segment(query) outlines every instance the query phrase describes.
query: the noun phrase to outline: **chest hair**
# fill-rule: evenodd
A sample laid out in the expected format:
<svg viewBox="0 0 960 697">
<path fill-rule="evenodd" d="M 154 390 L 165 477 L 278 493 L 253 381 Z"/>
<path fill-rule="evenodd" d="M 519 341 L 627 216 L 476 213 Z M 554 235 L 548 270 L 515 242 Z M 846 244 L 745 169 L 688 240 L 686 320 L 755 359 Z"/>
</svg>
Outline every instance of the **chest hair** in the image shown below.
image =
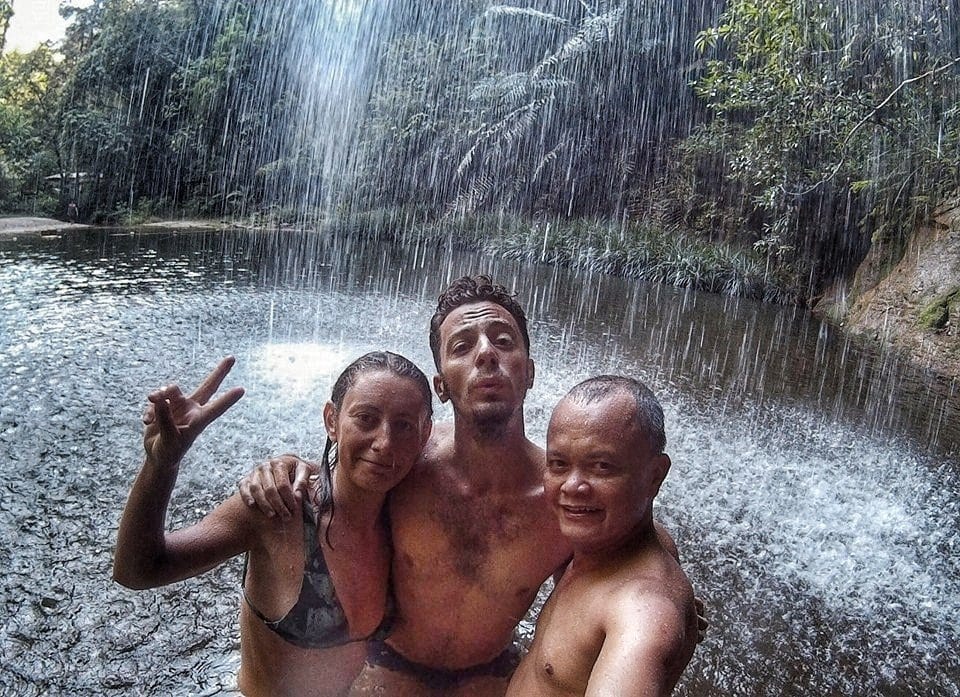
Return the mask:
<svg viewBox="0 0 960 697">
<path fill-rule="evenodd" d="M 522 536 L 536 534 L 530 528 L 534 519 L 519 498 L 488 497 L 465 494 L 447 490 L 442 499 L 443 503 L 437 513 L 437 521 L 444 531 L 454 555 L 453 560 L 456 571 L 467 580 L 477 582 L 481 580 L 485 570 L 492 563 L 497 563 L 493 556 L 495 552 L 509 550 Z"/>
</svg>

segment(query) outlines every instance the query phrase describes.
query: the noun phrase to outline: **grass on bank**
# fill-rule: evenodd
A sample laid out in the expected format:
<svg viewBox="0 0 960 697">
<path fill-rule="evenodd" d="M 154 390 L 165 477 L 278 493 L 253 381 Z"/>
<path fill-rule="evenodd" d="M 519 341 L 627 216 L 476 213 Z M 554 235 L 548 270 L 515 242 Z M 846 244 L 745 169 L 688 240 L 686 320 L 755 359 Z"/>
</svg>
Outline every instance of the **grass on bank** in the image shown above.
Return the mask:
<svg viewBox="0 0 960 697">
<path fill-rule="evenodd" d="M 250 229 L 279 230 L 315 229 L 323 233 L 360 235 L 373 239 L 464 248 L 528 263 L 543 263 L 732 296 L 744 297 L 780 304 L 796 304 L 804 301 L 801 283 L 802 274 L 785 261 L 758 248 L 711 242 L 682 230 L 634 220 L 545 219 L 525 217 L 510 213 L 482 213 L 456 217 L 437 217 L 429 211 L 412 206 L 341 212 L 331 217 L 316 210 L 271 207 L 234 222 Z M 132 225 L 148 223 L 161 214 L 156 207 L 131 209 L 122 224 Z"/>
<path fill-rule="evenodd" d="M 683 231 L 637 221 L 611 221 L 578 219 L 556 220 L 531 219 L 509 214 L 475 214 L 467 217 L 432 220 L 426 215 L 413 210 L 378 210 L 348 216 L 328 224 L 333 228 L 406 242 L 434 242 L 439 245 L 450 244 L 529 263 L 544 263 L 732 296 L 746 297 L 781 304 L 795 304 L 803 300 L 797 273 L 780 260 L 757 249 L 710 242 Z"/>
<path fill-rule="evenodd" d="M 945 329 L 952 318 L 955 322 L 960 309 L 960 286 L 955 286 L 932 301 L 921 310 L 918 320 L 919 327 L 933 331 L 941 331 Z"/>
</svg>

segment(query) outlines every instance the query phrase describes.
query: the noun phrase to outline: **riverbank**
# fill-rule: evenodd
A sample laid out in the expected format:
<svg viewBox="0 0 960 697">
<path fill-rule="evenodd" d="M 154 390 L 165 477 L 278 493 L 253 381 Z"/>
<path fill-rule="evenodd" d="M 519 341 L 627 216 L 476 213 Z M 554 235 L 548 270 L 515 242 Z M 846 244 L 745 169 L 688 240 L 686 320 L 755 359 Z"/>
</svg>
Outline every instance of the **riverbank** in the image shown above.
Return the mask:
<svg viewBox="0 0 960 697">
<path fill-rule="evenodd" d="M 842 288 L 813 312 L 882 348 L 907 355 L 913 363 L 948 380 L 960 380 L 960 324 L 955 320 L 959 305 L 956 280 L 960 278 L 960 206 L 939 214 L 931 225 L 920 228 L 903 259 L 879 284 L 855 298 Z M 665 244 L 665 238 L 648 239 L 627 250 L 599 225 L 574 229 L 552 229 L 550 223 L 511 223 L 500 218 L 493 221 L 478 219 L 471 230 L 460 230 L 462 241 L 485 252 L 530 262 L 587 268 L 592 271 L 731 295 L 748 295 L 769 302 L 774 295 L 782 303 L 787 293 L 779 292 L 760 269 L 750 267 L 745 255 L 698 249 L 679 238 L 673 239 L 669 249 L 657 249 Z M 39 217 L 0 217 L 0 234 L 60 234 L 96 226 Z M 158 220 L 129 227 L 140 229 L 256 229 L 261 226 L 217 219 Z M 396 228 L 396 218 L 387 215 L 385 221 L 359 220 L 358 234 L 380 234 Z M 423 238 L 449 242 L 449 234 L 426 224 L 413 226 Z M 658 260 L 635 249 L 654 249 Z M 710 256 L 710 265 L 701 263 Z M 869 257 L 863 266 L 873 263 Z"/>
<path fill-rule="evenodd" d="M 8 217 L 0 219 L 0 235 L 32 233 L 57 233 L 69 230 L 89 228 L 89 225 L 41 217 Z"/>
<path fill-rule="evenodd" d="M 884 345 L 891 345 L 910 356 L 913 362 L 948 378 L 960 381 L 960 198 L 938 209 L 930 221 L 918 226 L 899 262 L 874 286 L 855 299 L 844 319 L 845 328 L 862 336 L 866 336 Z"/>
<path fill-rule="evenodd" d="M 0 235 L 11 234 L 49 234 L 60 233 L 97 227 L 102 227 L 81 223 L 73 223 L 52 218 L 23 216 L 0 217 Z M 139 224 L 128 227 L 145 228 L 174 229 L 212 229 L 233 227 L 232 224 L 217 220 L 193 219 L 189 220 L 170 220 Z"/>
</svg>

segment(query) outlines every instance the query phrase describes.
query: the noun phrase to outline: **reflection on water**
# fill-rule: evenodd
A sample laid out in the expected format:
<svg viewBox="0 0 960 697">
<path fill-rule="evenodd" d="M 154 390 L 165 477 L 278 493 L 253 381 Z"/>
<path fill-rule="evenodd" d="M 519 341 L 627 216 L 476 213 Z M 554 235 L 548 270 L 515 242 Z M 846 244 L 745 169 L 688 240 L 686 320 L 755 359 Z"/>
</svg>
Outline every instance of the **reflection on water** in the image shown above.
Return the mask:
<svg viewBox="0 0 960 697">
<path fill-rule="evenodd" d="M 332 382 L 340 372 L 354 357 L 346 355 L 343 350 L 311 343 L 295 344 L 291 343 L 271 344 L 263 345 L 259 358 L 253 362 L 263 381 L 278 383 L 285 393 L 293 395 L 301 395 L 308 392 L 320 381 Z"/>
<path fill-rule="evenodd" d="M 601 372 L 629 372 L 650 383 L 665 404 L 673 468 L 659 500 L 658 515 L 676 534 L 686 568 L 709 609 L 711 627 L 677 691 L 686 695 L 822 694 L 957 695 L 960 676 L 955 618 L 959 611 L 960 401 L 955 385 L 939 382 L 888 357 L 872 355 L 799 312 L 557 269 L 495 262 L 424 245 L 406 247 L 321 237 L 218 233 L 110 234 L 93 232 L 80 237 L 0 239 L 0 455 L 4 476 L 0 491 L 0 595 L 6 615 L 0 630 L 0 694 L 228 694 L 237 665 L 238 562 L 199 578 L 155 591 L 129 592 L 109 580 L 112 549 L 119 512 L 140 459 L 139 418 L 148 389 L 173 379 L 192 385 L 225 353 L 239 358 L 227 384 L 244 384 L 248 394 L 198 442 L 183 468 L 168 518 L 171 526 L 193 521 L 233 490 L 238 477 L 267 455 L 291 451 L 318 458 L 322 445 L 320 410 L 336 374 L 354 356 L 377 347 L 401 352 L 431 371 L 426 331 L 435 296 L 447 281 L 465 272 L 485 270 L 516 290 L 529 312 L 538 381 L 527 402 L 528 431 L 541 441 L 552 404 L 578 379 Z"/>
</svg>

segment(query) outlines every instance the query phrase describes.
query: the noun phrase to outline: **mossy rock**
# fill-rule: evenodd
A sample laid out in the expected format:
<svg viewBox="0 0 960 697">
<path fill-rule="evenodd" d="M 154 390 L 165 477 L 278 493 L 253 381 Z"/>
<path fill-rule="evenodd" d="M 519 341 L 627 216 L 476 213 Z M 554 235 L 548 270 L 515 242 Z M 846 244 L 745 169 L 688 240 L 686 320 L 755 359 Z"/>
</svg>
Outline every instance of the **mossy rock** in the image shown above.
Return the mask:
<svg viewBox="0 0 960 697">
<path fill-rule="evenodd" d="M 918 323 L 922 328 L 936 331 L 945 328 L 950 319 L 951 311 L 956 315 L 960 307 L 960 287 L 955 287 L 946 293 L 940 296 L 921 310 Z"/>
</svg>

